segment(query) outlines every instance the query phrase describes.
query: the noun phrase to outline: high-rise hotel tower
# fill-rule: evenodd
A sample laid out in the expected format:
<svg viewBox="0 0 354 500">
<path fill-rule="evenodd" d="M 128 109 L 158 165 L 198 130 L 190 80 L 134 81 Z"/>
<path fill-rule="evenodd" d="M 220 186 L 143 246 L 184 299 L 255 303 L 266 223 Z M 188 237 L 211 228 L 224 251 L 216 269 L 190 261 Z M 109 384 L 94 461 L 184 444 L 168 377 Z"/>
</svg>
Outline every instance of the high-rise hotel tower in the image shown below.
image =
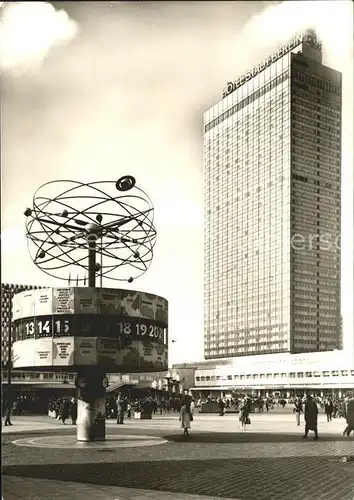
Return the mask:
<svg viewBox="0 0 354 500">
<path fill-rule="evenodd" d="M 283 352 L 294 353 L 340 349 L 340 257 L 341 185 L 341 73 L 323 65 L 321 46 L 312 30 L 299 34 L 260 64 L 234 82 L 228 83 L 222 99 L 204 114 L 205 226 L 205 359 Z"/>
</svg>

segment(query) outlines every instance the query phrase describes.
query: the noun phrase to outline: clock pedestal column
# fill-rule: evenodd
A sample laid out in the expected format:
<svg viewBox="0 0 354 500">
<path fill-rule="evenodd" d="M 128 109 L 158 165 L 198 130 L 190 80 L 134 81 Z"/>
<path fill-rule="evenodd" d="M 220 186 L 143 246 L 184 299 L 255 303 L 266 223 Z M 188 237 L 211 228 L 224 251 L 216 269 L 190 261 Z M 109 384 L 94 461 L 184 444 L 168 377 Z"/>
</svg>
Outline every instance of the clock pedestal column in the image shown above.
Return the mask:
<svg viewBox="0 0 354 500">
<path fill-rule="evenodd" d="M 105 393 L 107 385 L 107 379 L 104 373 L 96 367 L 91 367 L 88 369 L 82 369 L 78 372 L 76 380 L 77 392 L 77 441 L 89 442 L 92 441 L 105 441 Z"/>
</svg>

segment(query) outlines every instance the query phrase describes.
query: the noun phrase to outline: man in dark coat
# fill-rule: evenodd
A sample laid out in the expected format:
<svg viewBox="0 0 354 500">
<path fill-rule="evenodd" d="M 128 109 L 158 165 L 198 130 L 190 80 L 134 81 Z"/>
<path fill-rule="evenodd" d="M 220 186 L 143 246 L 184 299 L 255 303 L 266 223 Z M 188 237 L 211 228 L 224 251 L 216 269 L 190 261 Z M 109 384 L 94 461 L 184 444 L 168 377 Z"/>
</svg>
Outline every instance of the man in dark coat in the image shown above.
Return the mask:
<svg viewBox="0 0 354 500">
<path fill-rule="evenodd" d="M 64 399 L 60 407 L 60 417 L 64 425 L 65 425 L 65 420 L 69 418 L 70 412 L 70 403 L 68 399 Z"/>
<path fill-rule="evenodd" d="M 225 408 L 225 403 L 224 401 L 220 396 L 218 404 L 219 406 L 219 414 L 220 416 L 224 416 L 225 410 L 224 412 Z"/>
<path fill-rule="evenodd" d="M 334 409 L 332 400 L 329 397 L 325 402 L 324 407 L 327 418 L 327 422 L 332 421 L 332 417 L 333 411 Z"/>
<path fill-rule="evenodd" d="M 118 396 L 116 401 L 117 405 L 117 424 L 123 424 L 124 422 L 124 414 L 126 407 L 126 401 L 122 394 L 118 392 Z"/>
<path fill-rule="evenodd" d="M 318 408 L 316 404 L 313 400 L 312 396 L 308 395 L 306 400 L 304 412 L 305 420 L 305 435 L 302 437 L 306 439 L 308 434 L 309 430 L 313 431 L 315 435 L 315 440 L 318 439 L 318 431 L 317 427 L 318 417 Z"/>
<path fill-rule="evenodd" d="M 4 426 L 13 425 L 11 422 L 11 405 L 9 401 L 7 401 L 6 400 L 4 409 L 5 411 L 5 415 Z"/>
</svg>

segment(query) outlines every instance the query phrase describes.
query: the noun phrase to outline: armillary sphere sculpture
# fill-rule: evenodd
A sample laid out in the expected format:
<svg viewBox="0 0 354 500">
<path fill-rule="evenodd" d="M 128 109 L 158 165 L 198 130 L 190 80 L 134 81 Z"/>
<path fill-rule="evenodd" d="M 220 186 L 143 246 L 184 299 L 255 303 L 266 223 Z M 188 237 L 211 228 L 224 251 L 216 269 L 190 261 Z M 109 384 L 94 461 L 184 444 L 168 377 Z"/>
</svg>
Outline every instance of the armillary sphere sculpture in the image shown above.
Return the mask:
<svg viewBox="0 0 354 500">
<path fill-rule="evenodd" d="M 86 272 L 88 276 L 88 286 L 95 286 L 96 275 L 114 280 L 131 282 L 143 274 L 150 266 L 153 256 L 153 249 L 156 242 L 156 232 L 153 221 L 154 217 L 152 202 L 146 193 L 136 186 L 135 178 L 131 176 L 123 176 L 117 181 L 104 181 L 85 183 L 67 180 L 53 181 L 42 185 L 35 193 L 33 199 L 33 207 L 25 209 L 26 221 L 26 233 L 30 255 L 34 263 L 44 272 L 53 277 L 66 280 L 77 273 L 77 285 L 83 281 L 86 285 Z"/>
<path fill-rule="evenodd" d="M 77 390 L 77 441 L 105 441 L 105 395 L 109 381 L 106 373 L 132 373 L 164 371 L 168 369 L 168 302 L 164 297 L 141 291 L 102 286 L 102 277 L 113 280 L 131 282 L 143 274 L 151 264 L 156 237 L 152 202 L 145 192 L 138 188 L 134 176 L 123 176 L 118 181 L 80 182 L 65 180 L 46 182 L 35 192 L 32 207 L 25 210 L 26 222 L 26 233 L 30 255 L 35 265 L 50 276 L 68 281 L 68 286 L 41 288 L 37 290 L 21 292 L 14 297 L 12 309 L 16 340 L 13 344 L 14 369 L 66 372 L 76 371 L 75 385 Z M 69 284 L 77 272 L 76 286 Z M 101 276 L 101 283 L 96 286 L 96 276 Z"/>
</svg>

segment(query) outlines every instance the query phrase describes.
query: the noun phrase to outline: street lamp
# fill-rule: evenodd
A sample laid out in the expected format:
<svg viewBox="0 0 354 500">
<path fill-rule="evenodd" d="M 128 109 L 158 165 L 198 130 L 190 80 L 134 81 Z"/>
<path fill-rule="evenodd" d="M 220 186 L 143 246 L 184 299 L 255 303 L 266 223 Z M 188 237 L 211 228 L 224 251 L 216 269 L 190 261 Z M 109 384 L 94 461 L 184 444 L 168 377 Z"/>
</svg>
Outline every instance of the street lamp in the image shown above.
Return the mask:
<svg viewBox="0 0 354 500">
<path fill-rule="evenodd" d="M 151 384 L 151 387 L 153 391 L 153 396 L 155 399 L 156 395 L 156 391 L 158 383 L 156 380 L 153 380 Z"/>
<path fill-rule="evenodd" d="M 176 371 L 177 370 L 173 369 L 170 379 L 172 384 L 172 392 L 175 393 L 179 393 L 179 389 L 180 377 Z"/>
<path fill-rule="evenodd" d="M 8 346 L 7 369 L 7 383 L 8 403 L 8 407 L 6 411 L 8 412 L 8 418 L 7 420 L 9 425 L 12 425 L 11 420 L 12 396 L 12 336 L 12 297 L 13 295 L 11 290 L 6 286 L 2 286 L 1 291 L 6 294 L 9 298 L 11 306 L 10 307 L 9 327 L 8 338 Z"/>
<path fill-rule="evenodd" d="M 172 376 L 170 372 L 168 370 L 166 374 L 164 377 L 167 381 L 167 390 L 169 394 L 170 391 L 170 383 L 172 379 Z"/>
<path fill-rule="evenodd" d="M 176 390 L 174 391 L 178 394 L 181 394 L 181 388 L 180 381 L 181 379 L 178 373 L 177 372 L 174 378 L 174 381 Z"/>
</svg>

